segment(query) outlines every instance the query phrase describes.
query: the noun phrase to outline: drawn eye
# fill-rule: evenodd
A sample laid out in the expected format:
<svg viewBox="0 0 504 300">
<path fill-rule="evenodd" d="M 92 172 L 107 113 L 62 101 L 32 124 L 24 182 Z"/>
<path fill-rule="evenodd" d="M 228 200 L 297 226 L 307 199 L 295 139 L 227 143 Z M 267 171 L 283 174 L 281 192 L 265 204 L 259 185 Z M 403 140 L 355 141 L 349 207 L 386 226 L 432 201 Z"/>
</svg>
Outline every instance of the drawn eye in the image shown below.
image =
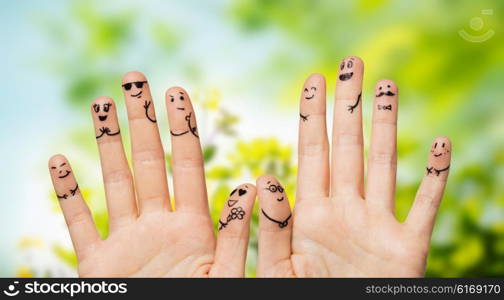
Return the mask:
<svg viewBox="0 0 504 300">
<path fill-rule="evenodd" d="M 308 89 L 306 88 L 305 87 L 304 92 L 308 92 Z"/>
<path fill-rule="evenodd" d="M 127 83 L 123 85 L 124 89 L 127 91 L 131 90 L 132 84 L 133 83 Z"/>
<path fill-rule="evenodd" d="M 182 96 L 181 96 L 178 98 L 182 101 L 184 101 L 184 97 Z"/>
<path fill-rule="evenodd" d="M 392 86 L 388 85 L 386 86 L 389 88 Z"/>
<path fill-rule="evenodd" d="M 56 167 L 52 166 L 51 169 L 56 169 Z"/>
<path fill-rule="evenodd" d="M 94 104 L 93 107 L 94 110 L 97 114 L 100 110 L 100 106 L 98 104 Z"/>
<path fill-rule="evenodd" d="M 106 104 L 105 104 L 103 109 L 104 111 L 105 112 L 109 112 L 109 109 L 111 105 L 112 104 L 108 103 Z"/>
<path fill-rule="evenodd" d="M 347 64 L 347 68 L 352 68 L 353 66 L 353 62 L 351 61 L 350 60 Z"/>
<path fill-rule="evenodd" d="M 270 192 L 275 193 L 277 191 L 277 187 L 275 185 L 271 185 L 267 188 Z"/>
<path fill-rule="evenodd" d="M 172 96 L 170 96 L 170 101 L 173 102 L 174 102 L 174 97 Z"/>
<path fill-rule="evenodd" d="M 316 91 L 316 87 L 311 87 L 312 90 Z"/>
<path fill-rule="evenodd" d="M 340 70 L 343 70 L 345 65 L 345 62 L 343 61 L 340 66 Z"/>
<path fill-rule="evenodd" d="M 237 190 L 238 189 L 234 189 L 230 194 L 231 197 Z"/>
<path fill-rule="evenodd" d="M 445 143 L 443 143 L 442 146 L 443 149 L 445 147 Z"/>
<path fill-rule="evenodd" d="M 382 87 L 380 85 L 379 90 L 382 90 Z"/>
<path fill-rule="evenodd" d="M 437 141 L 434 146 L 434 148 L 437 148 L 437 143 L 438 145 Z"/>
</svg>

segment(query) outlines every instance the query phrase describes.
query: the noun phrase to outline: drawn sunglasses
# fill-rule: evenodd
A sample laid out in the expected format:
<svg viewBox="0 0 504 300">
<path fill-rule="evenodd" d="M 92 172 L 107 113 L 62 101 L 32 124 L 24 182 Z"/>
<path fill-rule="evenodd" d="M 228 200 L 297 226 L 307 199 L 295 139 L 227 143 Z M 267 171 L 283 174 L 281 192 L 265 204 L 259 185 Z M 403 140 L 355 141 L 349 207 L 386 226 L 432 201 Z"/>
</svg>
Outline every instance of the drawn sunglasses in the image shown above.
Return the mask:
<svg viewBox="0 0 504 300">
<path fill-rule="evenodd" d="M 147 83 L 147 81 L 135 81 L 137 82 L 132 82 L 126 83 L 122 85 L 126 91 L 129 91 L 131 88 L 133 83 L 138 89 L 142 88 L 144 83 Z"/>
</svg>

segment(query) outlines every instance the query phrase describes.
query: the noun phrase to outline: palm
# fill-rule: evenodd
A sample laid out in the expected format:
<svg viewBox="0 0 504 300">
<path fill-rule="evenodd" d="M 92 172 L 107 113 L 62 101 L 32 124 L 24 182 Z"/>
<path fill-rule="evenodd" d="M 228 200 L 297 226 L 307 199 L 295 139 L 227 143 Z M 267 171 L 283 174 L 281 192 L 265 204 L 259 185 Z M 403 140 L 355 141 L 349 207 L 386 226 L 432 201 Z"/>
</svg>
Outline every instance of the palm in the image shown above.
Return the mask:
<svg viewBox="0 0 504 300">
<path fill-rule="evenodd" d="M 294 216 L 292 249 L 293 253 L 291 258 L 293 269 L 297 276 L 338 277 L 376 277 L 380 276 L 391 277 L 399 276 L 406 277 L 423 275 L 426 253 L 425 246 L 409 232 L 405 232 L 406 228 L 392 217 L 382 217 L 371 214 L 362 199 L 348 199 L 348 205 L 342 205 L 344 199 L 333 198 L 323 202 L 331 202 L 314 206 L 304 206 L 297 207 Z"/>
<path fill-rule="evenodd" d="M 187 213 L 147 213 L 134 222 L 116 231 L 106 240 L 99 243 L 86 254 L 79 266 L 79 275 L 86 277 L 93 277 L 106 275 L 113 277 L 143 277 L 147 276 L 162 277 L 181 277 L 194 276 L 199 277 L 208 276 L 214 261 L 215 243 L 212 226 L 208 217 Z"/>
<path fill-rule="evenodd" d="M 295 206 L 288 225 L 280 227 L 272 220 L 286 220 L 290 213 L 289 202 L 277 202 L 286 195 L 279 188 L 268 189 L 268 185 L 281 186 L 274 177 L 266 176 L 259 178 L 257 183 L 261 208 L 269 218 L 261 216 L 260 223 L 258 276 L 334 276 L 357 277 L 423 276 L 429 243 L 437 209 L 443 193 L 449 171 L 451 144 L 446 137 L 437 137 L 432 146 L 425 175 L 407 219 L 404 223 L 398 222 L 394 215 L 397 154 L 396 149 L 396 133 L 398 106 L 398 87 L 390 80 L 380 80 L 376 86 L 374 93 L 372 134 L 368 159 L 366 179 L 364 183 L 364 167 L 362 117 L 362 93 L 363 63 L 358 57 L 348 57 L 340 65 L 334 105 L 332 147 L 329 147 L 326 125 L 326 88 L 324 76 L 315 73 L 305 81 L 300 100 L 299 145 L 299 165 Z"/>
</svg>

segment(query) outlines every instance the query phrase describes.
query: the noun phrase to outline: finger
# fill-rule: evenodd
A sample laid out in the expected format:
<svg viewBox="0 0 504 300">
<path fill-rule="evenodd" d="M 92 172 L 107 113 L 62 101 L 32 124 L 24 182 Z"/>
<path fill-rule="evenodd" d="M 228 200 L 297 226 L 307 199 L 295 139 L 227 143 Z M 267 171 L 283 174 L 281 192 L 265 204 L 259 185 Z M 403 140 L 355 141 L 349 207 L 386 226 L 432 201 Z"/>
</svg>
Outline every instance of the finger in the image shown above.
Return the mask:
<svg viewBox="0 0 504 300">
<path fill-rule="evenodd" d="M 170 210 L 169 193 L 168 189 L 164 153 L 155 116 L 154 106 L 149 86 L 146 78 L 142 73 L 133 71 L 125 74 L 122 80 L 122 85 L 127 107 L 130 131 L 135 185 L 138 198 L 140 213 L 147 211 L 157 211 L 161 209 Z"/>
<path fill-rule="evenodd" d="M 273 176 L 263 175 L 257 181 L 257 187 L 258 191 L 260 212 L 259 223 L 258 258 L 257 273 L 258 277 L 265 277 L 288 276 L 290 264 L 291 248 L 292 220 L 292 215 L 289 203 L 285 192 L 278 181 Z"/>
<path fill-rule="evenodd" d="M 451 161 L 451 141 L 446 137 L 437 137 L 434 141 L 431 148 L 426 170 L 426 174 L 417 193 L 416 198 L 406 221 L 406 225 L 414 231 L 418 232 L 425 237 L 430 238 L 438 208 L 443 195 L 449 172 Z"/>
<path fill-rule="evenodd" d="M 215 261 L 211 271 L 210 276 L 215 277 L 243 277 L 245 272 L 245 265 L 249 239 L 250 219 L 256 196 L 256 189 L 254 185 L 250 184 L 242 184 L 232 191 L 221 213 L 218 224 L 219 235 L 218 235 Z"/>
<path fill-rule="evenodd" d="M 357 193 L 362 196 L 363 184 L 363 147 L 362 124 L 362 99 L 363 61 L 357 57 L 347 57 L 341 63 L 339 69 L 339 74 L 336 86 L 334 109 L 333 134 L 332 142 L 331 195 L 341 192 L 348 192 Z"/>
<path fill-rule="evenodd" d="M 56 155 L 50 158 L 48 166 L 54 188 L 66 221 L 74 248 L 79 259 L 82 260 L 88 248 L 98 242 L 100 239 L 94 223 L 89 209 L 83 199 L 78 185 L 75 179 L 70 165 L 67 159 L 62 155 Z"/>
<path fill-rule="evenodd" d="M 169 122 L 171 136 L 173 177 L 174 183 L 175 203 L 177 210 L 188 210 L 205 214 L 209 214 L 206 185 L 205 180 L 202 154 L 195 114 L 189 95 L 185 90 L 179 87 L 172 87 L 166 91 L 166 104 Z"/>
<path fill-rule="evenodd" d="M 312 198 L 327 197 L 329 188 L 329 149 L 326 122 L 326 85 L 324 75 L 316 74 L 312 74 L 305 82 L 300 99 L 299 143 L 298 148 L 298 162 L 299 166 L 297 188 L 297 197 L 296 201 L 302 201 L 307 198 Z"/>
<path fill-rule="evenodd" d="M 116 105 L 112 99 L 108 97 L 99 97 L 92 102 L 91 109 L 95 130 L 95 134 L 100 154 L 100 158 L 109 215 L 109 225 L 112 232 L 122 224 L 132 221 L 137 217 L 137 210 L 132 177 L 124 151 L 117 116 Z"/>
<path fill-rule="evenodd" d="M 390 80 L 380 80 L 375 87 L 375 98 L 373 106 L 373 116 L 372 131 L 370 151 L 368 157 L 368 173 L 366 187 L 366 200 L 368 204 L 379 209 L 383 209 L 394 214 L 394 208 L 397 160 L 397 154 L 396 129 L 398 109 L 398 89 L 396 84 Z"/>
</svg>

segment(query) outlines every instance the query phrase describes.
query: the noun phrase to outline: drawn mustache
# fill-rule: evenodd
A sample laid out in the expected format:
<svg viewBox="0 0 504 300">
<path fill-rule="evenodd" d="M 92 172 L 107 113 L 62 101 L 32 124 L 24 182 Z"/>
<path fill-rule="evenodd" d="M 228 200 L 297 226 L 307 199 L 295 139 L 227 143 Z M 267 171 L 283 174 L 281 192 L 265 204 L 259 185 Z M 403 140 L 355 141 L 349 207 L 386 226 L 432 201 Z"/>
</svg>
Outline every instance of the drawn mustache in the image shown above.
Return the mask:
<svg viewBox="0 0 504 300">
<path fill-rule="evenodd" d="M 385 95 L 388 96 L 394 96 L 395 94 L 390 91 L 384 92 L 383 91 L 381 92 L 375 96 L 377 97 L 381 97 Z"/>
</svg>

